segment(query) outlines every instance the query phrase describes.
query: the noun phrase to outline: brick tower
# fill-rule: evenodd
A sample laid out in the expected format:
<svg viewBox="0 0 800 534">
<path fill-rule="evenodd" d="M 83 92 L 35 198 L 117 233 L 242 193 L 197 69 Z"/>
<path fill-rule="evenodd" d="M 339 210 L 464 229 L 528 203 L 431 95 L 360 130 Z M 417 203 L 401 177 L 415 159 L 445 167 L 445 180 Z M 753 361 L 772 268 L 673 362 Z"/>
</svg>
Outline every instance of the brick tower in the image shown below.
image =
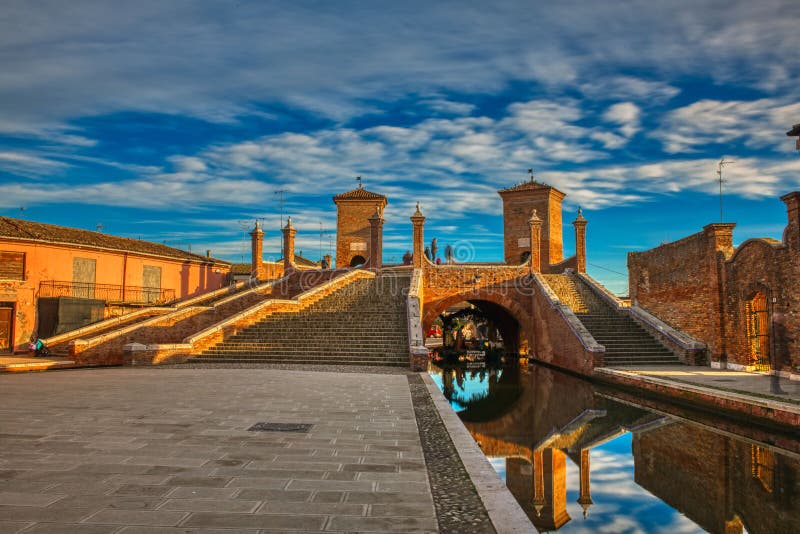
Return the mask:
<svg viewBox="0 0 800 534">
<path fill-rule="evenodd" d="M 541 219 L 540 242 L 540 262 L 542 271 L 546 273 L 549 266 L 563 261 L 562 218 L 562 202 L 565 194 L 549 185 L 538 182 L 532 177 L 529 181 L 498 191 L 503 201 L 504 233 L 504 261 L 509 264 L 520 264 L 527 260 L 531 251 L 531 230 L 529 222 L 534 208 Z"/>
<path fill-rule="evenodd" d="M 337 231 L 336 264 L 337 268 L 354 266 L 360 263 L 362 264 L 369 260 L 371 253 L 370 249 L 371 229 L 370 218 L 377 214 L 380 219 L 387 202 L 386 196 L 368 191 L 359 184 L 359 187 L 351 191 L 334 196 L 333 200 L 337 206 Z"/>
</svg>

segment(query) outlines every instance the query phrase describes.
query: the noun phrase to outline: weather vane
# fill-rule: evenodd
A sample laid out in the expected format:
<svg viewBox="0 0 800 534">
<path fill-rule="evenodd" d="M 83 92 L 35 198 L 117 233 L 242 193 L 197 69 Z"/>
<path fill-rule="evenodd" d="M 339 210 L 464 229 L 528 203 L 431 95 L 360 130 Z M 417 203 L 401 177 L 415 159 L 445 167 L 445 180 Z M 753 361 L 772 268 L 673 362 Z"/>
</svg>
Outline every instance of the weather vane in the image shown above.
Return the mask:
<svg viewBox="0 0 800 534">
<path fill-rule="evenodd" d="M 359 183 L 358 188 L 361 189 L 362 187 L 362 178 L 361 176 L 357 176 L 356 179 L 358 182 Z"/>
<path fill-rule="evenodd" d="M 533 169 L 528 169 L 528 171 L 527 171 L 530 177 L 530 181 L 533 182 L 535 182 L 534 173 L 533 174 Z"/>
</svg>

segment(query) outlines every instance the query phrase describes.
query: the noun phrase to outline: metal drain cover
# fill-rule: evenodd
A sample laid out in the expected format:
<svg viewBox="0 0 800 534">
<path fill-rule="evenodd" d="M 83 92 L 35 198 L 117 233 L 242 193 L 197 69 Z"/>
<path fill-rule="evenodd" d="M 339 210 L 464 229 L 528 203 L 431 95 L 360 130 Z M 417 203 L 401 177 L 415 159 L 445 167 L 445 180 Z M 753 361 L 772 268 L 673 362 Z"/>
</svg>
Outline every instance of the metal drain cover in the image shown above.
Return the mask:
<svg viewBox="0 0 800 534">
<path fill-rule="evenodd" d="M 255 432 L 290 432 L 307 433 L 313 426 L 313 424 L 295 423 L 281 423 L 259 422 L 247 429 L 248 431 Z"/>
</svg>

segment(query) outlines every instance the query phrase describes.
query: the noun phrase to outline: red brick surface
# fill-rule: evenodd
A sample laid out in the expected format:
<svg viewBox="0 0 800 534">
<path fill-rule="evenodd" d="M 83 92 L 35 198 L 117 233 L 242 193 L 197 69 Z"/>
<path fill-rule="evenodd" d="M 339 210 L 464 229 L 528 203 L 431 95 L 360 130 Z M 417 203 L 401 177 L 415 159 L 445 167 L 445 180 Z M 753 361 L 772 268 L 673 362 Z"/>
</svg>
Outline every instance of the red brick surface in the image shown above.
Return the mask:
<svg viewBox="0 0 800 534">
<path fill-rule="evenodd" d="M 387 202 L 386 197 L 360 189 L 334 197 L 337 208 L 337 230 L 336 263 L 337 268 L 349 267 L 352 259 L 356 256 L 362 256 L 365 260 L 370 258 L 370 225 L 369 220 L 377 209 L 381 217 Z M 366 250 L 352 250 L 352 244 L 365 245 Z M 358 194 L 359 191 L 366 194 Z"/>
<path fill-rule="evenodd" d="M 632 302 L 641 306 L 665 321 L 706 343 L 712 360 L 746 366 L 753 365 L 747 334 L 746 304 L 758 291 L 767 294 L 769 325 L 769 350 L 772 369 L 796 373 L 800 368 L 800 208 L 800 193 L 793 193 L 782 198 L 787 205 L 788 223 L 781 242 L 769 239 L 750 239 L 734 250 L 732 242 L 733 225 L 708 225 L 703 232 L 641 253 L 630 253 L 628 257 L 629 279 Z"/>
</svg>

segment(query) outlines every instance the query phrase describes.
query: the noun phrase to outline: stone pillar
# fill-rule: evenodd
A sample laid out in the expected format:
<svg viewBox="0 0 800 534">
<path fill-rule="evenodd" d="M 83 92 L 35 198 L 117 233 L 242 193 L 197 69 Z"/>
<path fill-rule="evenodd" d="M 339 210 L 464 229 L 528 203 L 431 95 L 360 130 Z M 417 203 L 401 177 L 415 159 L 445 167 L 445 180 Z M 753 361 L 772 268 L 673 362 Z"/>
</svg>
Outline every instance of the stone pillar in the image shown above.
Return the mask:
<svg viewBox="0 0 800 534">
<path fill-rule="evenodd" d="M 566 510 L 566 455 L 558 449 L 548 448 L 541 451 L 534 451 L 534 507 L 537 512 L 537 517 L 532 521 L 538 530 L 553 531 L 557 530 L 571 519 Z"/>
<path fill-rule="evenodd" d="M 380 269 L 382 266 L 382 238 L 383 226 L 385 221 L 381 216 L 377 207 L 375 213 L 369 218 L 370 228 L 370 246 L 369 267 L 373 269 Z"/>
<path fill-rule="evenodd" d="M 579 207 L 577 218 L 572 223 L 575 230 L 575 245 L 576 249 L 577 271 L 582 273 L 586 273 L 586 226 L 588 222 L 582 215 L 582 211 Z"/>
<path fill-rule="evenodd" d="M 424 264 L 424 224 L 425 218 L 421 212 L 420 209 L 419 203 L 417 203 L 415 212 L 411 217 L 413 228 L 413 262 L 414 268 L 421 268 Z"/>
<path fill-rule="evenodd" d="M 588 509 L 593 503 L 590 493 L 590 464 L 589 449 L 581 449 L 580 454 L 580 482 L 579 497 L 577 501 L 583 509 L 583 515 L 585 518 L 588 513 Z"/>
<path fill-rule="evenodd" d="M 284 274 L 294 267 L 295 249 L 295 236 L 297 231 L 292 224 L 291 217 L 289 217 L 286 225 L 282 230 L 284 238 L 283 241 L 283 252 Z"/>
<path fill-rule="evenodd" d="M 254 229 L 250 232 L 251 240 L 251 277 L 254 277 L 258 280 L 264 279 L 263 258 L 263 241 L 264 233 L 257 220 Z"/>
<path fill-rule="evenodd" d="M 541 272 L 541 235 L 542 219 L 537 214 L 537 210 L 533 209 L 530 219 L 528 221 L 530 228 L 530 272 Z"/>
<path fill-rule="evenodd" d="M 533 499 L 532 503 L 537 514 L 540 517 L 546 503 L 544 491 L 544 467 L 543 454 L 541 450 L 534 450 L 532 459 L 533 469 Z"/>
<path fill-rule="evenodd" d="M 787 213 L 788 219 L 783 238 L 784 242 L 792 249 L 796 249 L 800 248 L 800 192 L 795 191 L 781 197 L 787 208 Z"/>
</svg>

